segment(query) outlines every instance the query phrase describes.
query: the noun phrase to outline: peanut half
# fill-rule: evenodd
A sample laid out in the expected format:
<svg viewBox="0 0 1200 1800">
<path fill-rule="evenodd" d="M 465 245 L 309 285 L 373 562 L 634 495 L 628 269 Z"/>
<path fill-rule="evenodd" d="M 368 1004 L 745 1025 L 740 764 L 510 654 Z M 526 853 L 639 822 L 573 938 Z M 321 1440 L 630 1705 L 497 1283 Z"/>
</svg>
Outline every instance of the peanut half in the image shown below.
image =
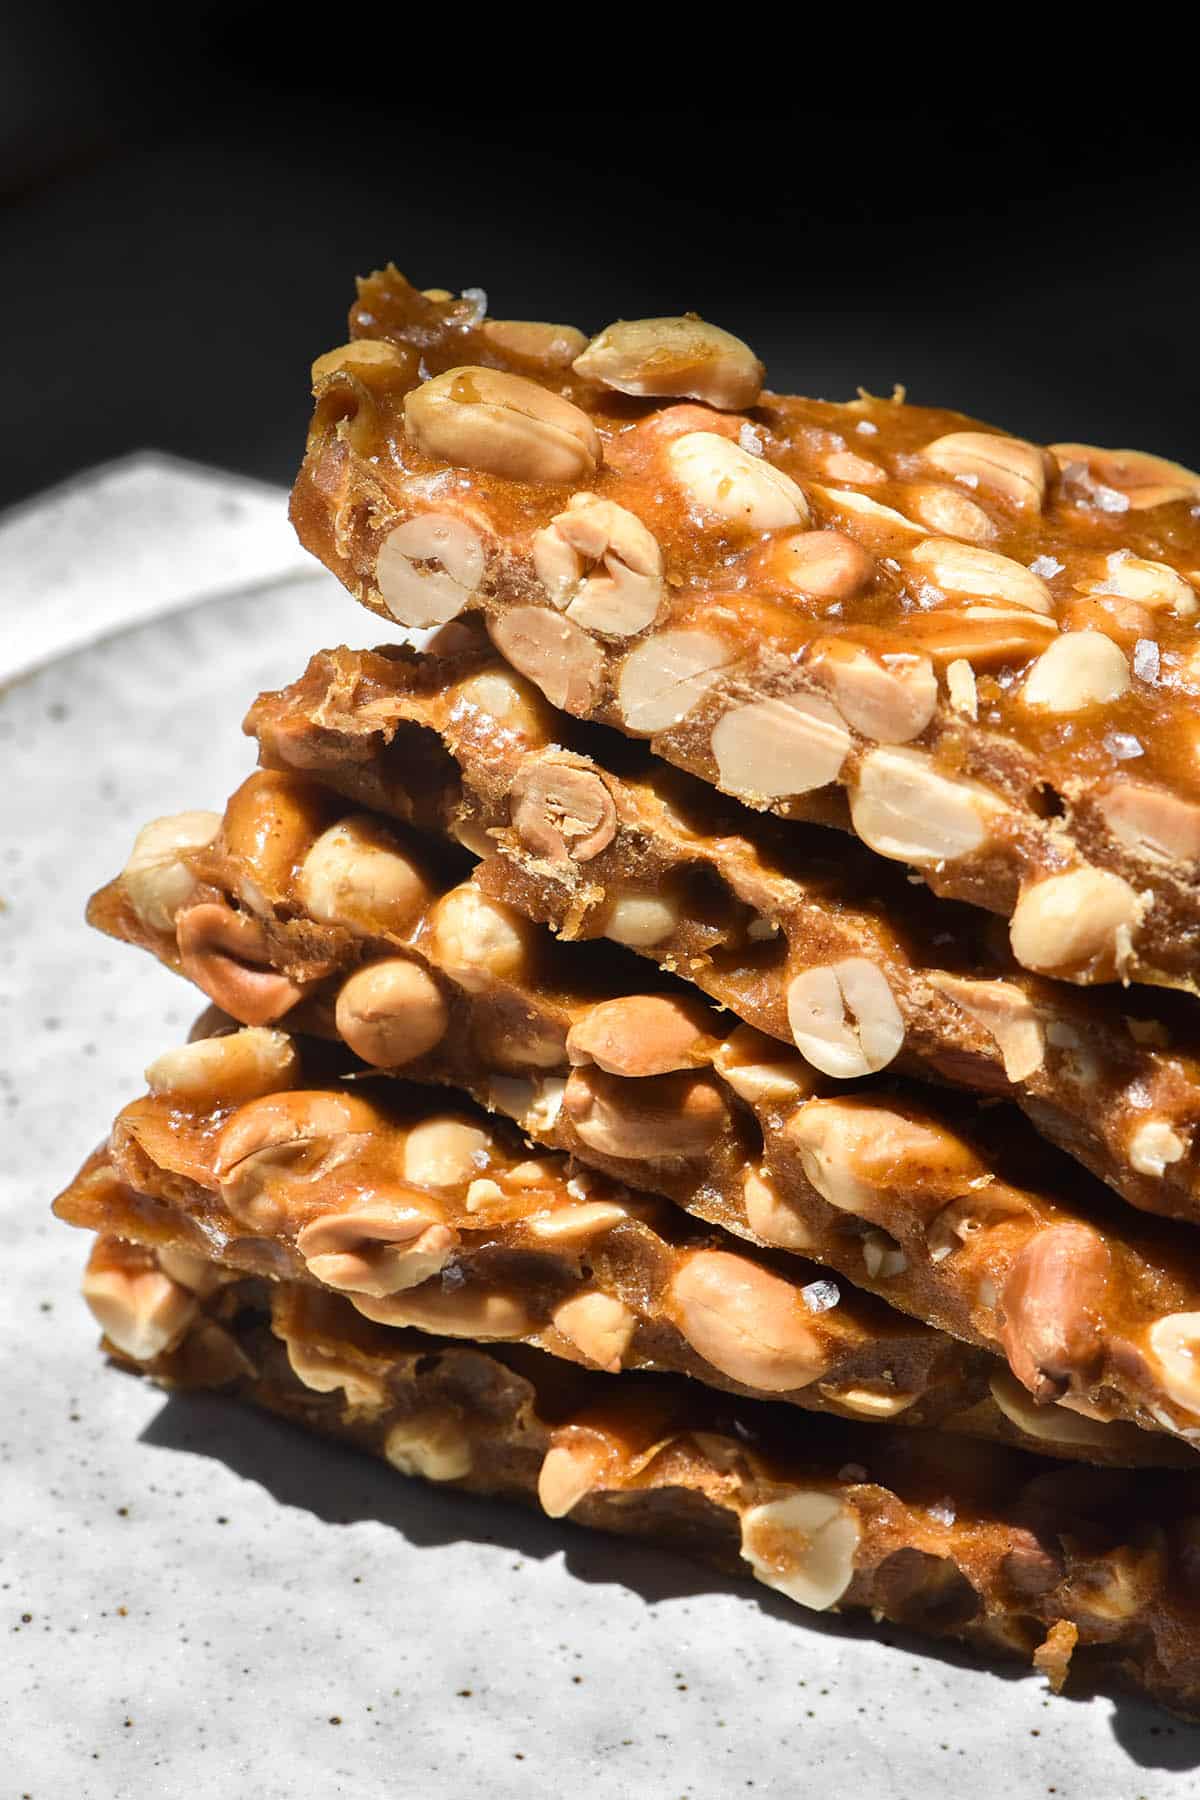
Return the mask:
<svg viewBox="0 0 1200 1800">
<path fill-rule="evenodd" d="M 894 1060 L 905 1040 L 904 1022 L 888 982 L 877 966 L 865 958 L 854 957 L 802 971 L 791 979 L 787 992 L 788 1019 L 795 1044 L 807 1061 L 823 1073 L 841 1079 L 851 1079 L 880 1070 Z"/>
<path fill-rule="evenodd" d="M 696 707 L 710 687 L 719 679 L 722 669 L 736 658 L 737 650 L 723 638 L 709 631 L 679 629 L 660 632 L 637 646 L 624 660 L 616 687 L 620 715 L 631 734 L 650 736 L 677 725 Z"/>
<path fill-rule="evenodd" d="M 122 873 L 122 887 L 136 916 L 145 927 L 158 931 L 171 931 L 177 913 L 188 903 L 197 885 L 183 858 L 187 851 L 208 846 L 216 837 L 223 821 L 216 812 L 193 810 L 155 819 L 141 829 Z"/>
<path fill-rule="evenodd" d="M 668 447 L 667 459 L 671 475 L 695 508 L 753 532 L 809 524 L 809 507 L 802 489 L 783 471 L 716 433 L 697 431 L 675 438 Z"/>
<path fill-rule="evenodd" d="M 836 1495 L 815 1489 L 797 1491 L 747 1509 L 741 1514 L 741 1555 L 749 1562 L 756 1579 L 808 1609 L 823 1611 L 835 1607 L 853 1580 L 855 1556 L 862 1535 L 853 1507 Z"/>
<path fill-rule="evenodd" d="M 517 670 L 535 684 L 553 706 L 578 714 L 587 712 L 598 696 L 603 663 L 602 652 L 580 625 L 549 608 L 529 605 L 510 608 L 488 621 L 489 634 L 499 653 Z"/>
<path fill-rule="evenodd" d="M 522 845 L 536 857 L 558 864 L 585 863 L 601 853 L 615 839 L 617 828 L 616 806 L 604 779 L 594 770 L 551 756 L 522 766 L 510 790 L 510 821 Z"/>
<path fill-rule="evenodd" d="M 622 321 L 609 326 L 595 336 L 573 363 L 575 372 L 608 388 L 630 395 L 660 398 L 693 398 L 719 410 L 738 411 L 754 406 L 761 390 L 764 369 L 747 345 L 735 336 L 693 315 Z"/>
<path fill-rule="evenodd" d="M 742 1384 L 769 1392 L 786 1392 L 805 1387 L 826 1370 L 827 1359 L 805 1316 L 795 1286 L 739 1255 L 721 1251 L 700 1251 L 687 1258 L 671 1283 L 670 1302 L 676 1325 L 693 1348 L 719 1371 Z"/>
<path fill-rule="evenodd" d="M 395 527 L 382 542 L 375 565 L 375 584 L 390 615 L 400 623 L 411 628 L 428 628 L 446 623 L 459 615 L 479 592 L 485 568 L 485 550 L 480 532 L 464 519 L 443 511 L 419 514 Z"/>
<path fill-rule="evenodd" d="M 464 366 L 444 372 L 408 393 L 404 407 L 405 432 L 417 448 L 432 458 L 488 472 L 514 481 L 563 484 L 579 482 L 595 472 L 601 461 L 601 442 L 589 417 L 571 402 L 524 377 L 481 367 Z"/>
<path fill-rule="evenodd" d="M 924 452 L 925 460 L 945 473 L 972 481 L 999 494 L 1021 511 L 1040 511 L 1044 503 L 1047 476 L 1045 454 L 1040 448 L 1023 440 L 987 433 L 967 431 L 947 434 L 927 445 Z"/>
<path fill-rule="evenodd" d="M 664 593 L 662 556 L 656 539 L 638 517 L 626 509 L 589 492 L 574 495 L 566 511 L 559 514 L 533 538 L 534 569 L 556 607 L 586 629 L 617 637 L 633 635 L 655 622 Z"/>
<path fill-rule="evenodd" d="M 711 744 L 723 790 L 752 802 L 810 792 L 836 781 L 852 745 L 851 735 L 834 704 L 819 695 L 800 692 L 744 704 L 724 713 L 712 731 Z"/>
</svg>

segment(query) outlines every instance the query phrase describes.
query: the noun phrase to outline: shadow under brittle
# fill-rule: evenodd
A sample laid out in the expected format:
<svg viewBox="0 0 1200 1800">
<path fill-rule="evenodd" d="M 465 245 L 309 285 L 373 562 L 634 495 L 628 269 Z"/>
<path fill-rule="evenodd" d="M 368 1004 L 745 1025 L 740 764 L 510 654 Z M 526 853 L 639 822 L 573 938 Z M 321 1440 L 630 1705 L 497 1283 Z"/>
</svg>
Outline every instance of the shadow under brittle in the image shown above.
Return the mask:
<svg viewBox="0 0 1200 1800">
<path fill-rule="evenodd" d="M 348 1447 L 309 1435 L 296 1425 L 214 1394 L 175 1392 L 141 1433 L 141 1441 L 154 1447 L 213 1458 L 270 1494 L 278 1502 L 338 1527 L 371 1520 L 398 1531 L 406 1542 L 421 1548 L 463 1542 L 499 1545 L 539 1562 L 559 1555 L 572 1579 L 599 1586 L 619 1585 L 651 1605 L 709 1594 L 731 1595 L 795 1629 L 839 1641 L 879 1640 L 905 1654 L 964 1671 L 979 1671 L 979 1657 L 951 1640 L 927 1638 L 894 1626 L 879 1627 L 863 1616 L 802 1613 L 787 1599 L 634 1540 L 548 1519 L 511 1502 L 488 1499 L 410 1479 Z M 1115 1694 L 1075 1674 L 1069 1692 L 1053 1704 L 1086 1704 L 1101 1695 L 1111 1708 L 1109 1727 L 1122 1752 L 1137 1766 L 1182 1772 L 1200 1767 L 1200 1728 L 1134 1696 Z M 988 1672 L 1011 1683 L 1038 1680 L 1023 1663 L 994 1662 Z"/>
</svg>

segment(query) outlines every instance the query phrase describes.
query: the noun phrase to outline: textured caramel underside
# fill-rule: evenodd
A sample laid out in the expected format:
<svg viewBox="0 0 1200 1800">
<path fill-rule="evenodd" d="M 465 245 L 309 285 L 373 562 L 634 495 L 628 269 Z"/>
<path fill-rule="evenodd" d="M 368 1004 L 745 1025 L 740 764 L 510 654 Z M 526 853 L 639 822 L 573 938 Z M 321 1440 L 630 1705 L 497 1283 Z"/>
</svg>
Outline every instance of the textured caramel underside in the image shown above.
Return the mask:
<svg viewBox="0 0 1200 1800">
<path fill-rule="evenodd" d="M 368 1324 L 341 1297 L 248 1277 L 227 1281 L 196 1306 L 184 1335 L 168 1350 L 140 1364 L 105 1342 L 110 1355 L 167 1386 L 224 1388 L 317 1431 L 383 1456 L 396 1426 L 402 1443 L 452 1441 L 460 1455 L 454 1486 L 532 1502 L 549 1452 L 583 1459 L 590 1473 L 570 1514 L 577 1523 L 640 1536 L 730 1572 L 740 1569 L 741 1522 L 749 1509 L 817 1490 L 835 1501 L 858 1529 L 852 1575 L 838 1605 L 922 1631 L 961 1638 L 988 1653 L 1030 1657 L 1052 1631 L 1060 1652 L 1078 1632 L 1076 1667 L 1089 1677 L 1134 1687 L 1185 1713 L 1200 1703 L 1200 1616 L 1196 1608 L 1195 1550 L 1200 1484 L 1186 1475 L 1073 1470 L 997 1446 L 970 1445 L 933 1433 L 905 1433 L 796 1414 L 764 1403 L 728 1400 L 678 1378 L 592 1375 L 520 1347 L 449 1344 L 416 1332 Z M 91 1266 L 137 1275 L 154 1267 L 152 1253 L 102 1238 Z M 297 1362 L 328 1391 L 316 1391 L 297 1378 Z"/>
<path fill-rule="evenodd" d="M 805 972 L 848 957 L 865 957 L 880 971 L 903 1019 L 903 1041 L 891 1067 L 898 1072 L 1016 1101 L 1038 1129 L 1140 1209 L 1182 1217 L 1200 1217 L 1200 1164 L 1193 1141 L 1200 1122 L 1200 1044 L 1191 1005 L 1119 991 L 1075 991 L 1021 969 L 994 924 L 967 908 L 939 901 L 857 844 L 836 844 L 820 831 L 754 816 L 612 735 L 591 730 L 546 707 L 490 711 L 488 678 L 500 664 L 489 644 L 468 639 L 452 655 L 337 651 L 316 654 L 300 681 L 258 699 L 246 719 L 266 766 L 310 774 L 355 802 L 417 826 L 453 831 L 486 853 L 481 878 L 488 890 L 569 939 L 604 936 L 618 898 L 666 896 L 675 918 L 642 954 L 691 982 L 753 1026 L 790 1045 L 788 991 Z M 556 854 L 530 838 L 530 798 L 565 768 L 601 784 L 611 802 L 611 837 L 580 859 L 567 837 Z M 1154 1175 L 1131 1164 L 1131 1142 L 1149 1120 L 1174 1130 L 1183 1154 Z"/>
<path fill-rule="evenodd" d="M 318 368 L 316 413 L 291 510 L 301 538 L 364 604 L 387 617 L 376 569 L 381 548 L 397 525 L 433 512 L 461 517 L 481 536 L 482 571 L 461 605 L 482 611 L 512 659 L 513 620 L 547 609 L 575 658 L 568 710 L 637 733 L 621 695 L 626 660 L 669 632 L 698 629 L 721 640 L 725 663 L 681 719 L 654 732 L 655 754 L 711 783 L 723 781 L 713 733 L 730 710 L 768 698 L 829 700 L 819 664 L 830 643 L 876 656 L 929 654 L 940 676 L 956 657 L 973 670 L 978 703 L 964 713 L 942 687 L 932 720 L 904 744 L 950 784 L 976 783 L 1002 803 L 981 844 L 923 868 L 936 892 L 1007 915 L 1021 890 L 1067 868 L 1102 869 L 1126 882 L 1135 912 L 1124 967 L 1138 980 L 1195 988 L 1200 905 L 1193 854 L 1114 827 L 1108 810 L 1132 783 L 1162 797 L 1194 839 L 1199 816 L 1194 737 L 1194 581 L 1200 568 L 1197 480 L 1186 473 L 1164 500 L 1105 484 L 1070 445 L 1041 458 L 1041 498 L 1004 493 L 982 472 L 966 482 L 980 531 L 962 554 L 984 548 L 1042 586 L 1041 601 L 988 613 L 1004 591 L 947 574 L 936 546 L 955 543 L 918 519 L 930 481 L 961 506 L 964 487 L 926 455 L 943 435 L 985 430 L 964 416 L 867 398 L 842 406 L 770 394 L 740 415 L 609 392 L 563 368 L 535 368 L 505 355 L 468 302 L 428 300 L 390 269 L 366 282 L 351 318 L 351 336 L 394 346 L 392 360 Z M 571 401 L 599 435 L 603 461 L 576 481 L 504 478 L 473 465 L 464 427 L 463 455 L 448 461 L 419 447 L 406 427 L 406 402 L 424 379 L 463 364 L 510 370 Z M 811 599 L 773 572 L 772 545 L 785 533 L 744 528 L 698 507 L 673 476 L 667 448 L 680 434 L 700 431 L 751 444 L 804 489 L 809 528 L 832 528 L 860 544 L 874 570 L 866 588 L 831 605 Z M 664 598 L 649 629 L 599 637 L 565 621 L 535 568 L 534 539 L 565 513 L 575 487 L 623 507 L 652 529 L 664 563 Z M 1107 633 L 1136 672 L 1120 697 L 1063 720 L 1022 704 L 1023 683 L 1049 638 L 1032 627 Z M 789 815 L 844 826 L 875 745 L 856 725 L 843 763 L 815 790 L 776 796 L 733 786 L 743 799 Z M 1154 563 L 1187 597 L 1179 605 L 1122 600 L 1122 558 Z M 1071 978 L 1111 980 L 1111 959 Z"/>
<path fill-rule="evenodd" d="M 623 1076 L 587 1067 L 573 1044 L 598 1005 L 629 1006 L 640 967 L 603 944 L 562 944 L 533 933 L 521 967 L 501 977 L 447 963 L 435 925 L 447 897 L 485 893 L 480 870 L 450 890 L 435 871 L 404 922 L 325 926 L 304 915 L 297 872 L 335 802 L 305 776 L 254 776 L 229 803 L 225 828 L 211 848 L 193 853 L 198 905 L 215 903 L 259 934 L 256 959 L 296 983 L 287 1024 L 335 1036 L 334 1001 L 347 974 L 401 951 L 437 981 L 446 1001 L 448 1027 L 433 1051 L 404 1062 L 404 1074 L 466 1089 L 485 1105 L 513 1118 L 529 1136 L 636 1187 L 662 1193 L 693 1214 L 764 1247 L 797 1248 L 911 1315 L 1009 1362 L 1022 1382 L 1048 1399 L 1064 1393 L 1106 1419 L 1125 1419 L 1147 1428 L 1197 1429 L 1197 1412 L 1167 1388 L 1146 1336 L 1157 1319 L 1200 1311 L 1200 1266 L 1186 1234 L 1129 1211 L 1051 1152 L 1018 1117 L 995 1108 L 978 1114 L 931 1104 L 928 1092 L 881 1079 L 853 1087 L 817 1078 L 793 1055 L 787 1098 L 744 1099 L 721 1048 L 731 1021 L 701 1005 L 694 1047 L 669 1076 Z M 1064 1341 L 1054 1346 L 1056 1390 L 1039 1379 L 1041 1349 L 1029 1341 L 1012 1300 L 1025 1268 L 1059 1246 L 1069 1249 L 1070 1283 L 1052 1299 Z M 179 965 L 178 931 L 152 931 L 140 923 L 119 880 L 95 897 L 92 922 Z M 253 845 L 280 837 L 289 816 L 307 821 L 289 845 L 287 867 L 271 870 L 229 842 L 252 800 Z M 687 1154 L 661 1153 L 680 1111 L 700 1101 L 709 1109 L 713 1129 Z M 758 1171 L 790 1221 L 786 1237 L 755 1223 L 746 1179 Z M 621 1140 L 591 1130 L 574 1103 L 592 1092 L 629 1122 Z M 972 1193 L 977 1211 L 955 1238 L 938 1237 Z M 814 1121 L 831 1145 L 832 1173 L 814 1164 Z M 431 860 L 415 837 L 394 842 L 427 865 Z M 756 1054 L 769 1062 L 783 1053 L 765 1036 Z M 548 1047 L 532 1068 L 525 1051 L 531 1040 Z M 213 997 L 235 1007 L 223 986 L 209 984 Z"/>
</svg>

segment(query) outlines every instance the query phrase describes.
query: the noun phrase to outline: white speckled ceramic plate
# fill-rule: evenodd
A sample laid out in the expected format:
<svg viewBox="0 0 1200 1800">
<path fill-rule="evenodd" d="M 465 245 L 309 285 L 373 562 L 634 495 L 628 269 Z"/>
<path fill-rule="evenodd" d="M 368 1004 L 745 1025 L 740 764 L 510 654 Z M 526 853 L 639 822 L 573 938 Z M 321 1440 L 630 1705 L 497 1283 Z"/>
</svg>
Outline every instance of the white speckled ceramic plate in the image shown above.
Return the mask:
<svg viewBox="0 0 1200 1800">
<path fill-rule="evenodd" d="M 292 678 L 319 642 L 372 640 L 372 621 L 317 582 L 224 598 L 117 636 L 47 667 L 0 696 L 0 1031 L 4 1133 L 0 1187 L 7 1276 L 0 1326 L 3 1486 L 0 1794 L 46 1800 L 369 1799 L 464 1800 L 471 1796 L 710 1797 L 808 1794 L 903 1800 L 1057 1795 L 1062 1800 L 1160 1800 L 1194 1791 L 1200 1733 L 1131 1701 L 1052 1699 L 1034 1674 L 986 1671 L 913 1639 L 879 1641 L 860 1623 L 819 1619 L 645 1549 L 419 1485 L 221 1400 L 172 1398 L 104 1366 L 76 1287 L 85 1244 L 49 1217 L 48 1202 L 139 1084 L 148 1057 L 182 1034 L 197 1007 L 189 990 L 146 958 L 86 932 L 85 896 L 120 866 L 138 823 L 183 806 L 218 806 L 252 761 L 238 721 L 257 688 Z"/>
</svg>

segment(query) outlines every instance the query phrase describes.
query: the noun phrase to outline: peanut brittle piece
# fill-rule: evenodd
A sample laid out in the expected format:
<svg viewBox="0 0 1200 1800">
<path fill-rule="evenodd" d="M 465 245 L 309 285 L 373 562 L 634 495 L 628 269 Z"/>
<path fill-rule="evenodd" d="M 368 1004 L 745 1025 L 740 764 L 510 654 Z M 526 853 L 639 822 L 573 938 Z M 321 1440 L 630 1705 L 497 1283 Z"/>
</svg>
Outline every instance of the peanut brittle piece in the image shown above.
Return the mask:
<svg viewBox="0 0 1200 1800">
<path fill-rule="evenodd" d="M 1200 1215 L 1200 1038 L 1189 1001 L 1160 994 L 1150 1017 L 1145 995 L 1075 990 L 1021 969 L 994 923 L 967 908 L 936 901 L 859 846 L 746 813 L 641 751 L 551 711 L 523 679 L 506 673 L 486 643 L 454 626 L 460 646 L 444 654 L 321 652 L 293 687 L 260 697 L 247 717 L 265 765 L 310 775 L 355 802 L 424 825 L 437 824 L 482 857 L 484 889 L 569 938 L 610 937 L 684 977 L 757 1028 L 797 1048 L 818 1071 L 850 1080 L 885 1068 L 1015 1100 L 1042 1132 L 1142 1210 L 1184 1217 Z"/>
<path fill-rule="evenodd" d="M 1063 443 L 1045 449 L 956 414 L 866 396 L 841 405 L 762 392 L 759 365 L 745 345 L 695 318 L 621 322 L 586 345 L 570 329 L 487 320 L 474 300 L 422 296 L 391 267 L 360 284 L 348 342 L 314 364 L 315 413 L 291 511 L 301 538 L 365 605 L 407 627 L 429 627 L 479 609 L 500 652 L 557 706 L 649 741 L 658 755 L 753 807 L 851 829 L 879 854 L 911 866 L 935 891 L 1010 918 L 1013 954 L 1025 967 L 1081 984 L 1133 979 L 1200 992 L 1200 770 L 1196 734 L 1200 475 L 1146 453 Z"/>
<path fill-rule="evenodd" d="M 766 1402 L 727 1398 L 677 1378 L 587 1372 L 520 1346 L 458 1343 L 369 1322 L 335 1293 L 199 1267 L 200 1290 L 166 1274 L 152 1251 L 102 1236 L 84 1277 L 116 1361 L 166 1385 L 220 1388 L 380 1457 L 407 1476 L 539 1505 L 548 1516 L 631 1535 L 756 1579 L 811 1611 L 871 1611 L 875 1619 L 962 1640 L 989 1656 L 1020 1657 L 1049 1672 L 1057 1690 L 1068 1673 L 1135 1688 L 1186 1714 L 1200 1707 L 1200 1600 L 1196 1564 L 1200 1485 L 1190 1473 L 1072 1469 L 1005 1447 L 812 1416 L 798 1432 L 794 1411 Z M 126 1314 L 159 1316 L 174 1307 L 174 1333 L 121 1331 Z"/>
<path fill-rule="evenodd" d="M 55 1205 L 64 1220 L 154 1253 L 160 1273 L 132 1290 L 93 1277 L 84 1291 L 111 1340 L 136 1357 L 173 1344 L 194 1315 L 180 1291 L 206 1292 L 217 1281 L 257 1274 L 340 1293 L 366 1318 L 448 1337 L 523 1342 L 589 1368 L 674 1370 L 721 1389 L 857 1419 L 954 1430 L 1113 1465 L 1191 1464 L 1191 1450 L 1133 1426 L 1053 1417 L 1021 1423 L 1032 1404 L 1016 1398 L 992 1359 L 898 1313 L 796 1258 L 754 1250 L 692 1220 L 672 1204 L 573 1169 L 562 1153 L 531 1154 L 512 1129 L 461 1103 L 441 1104 L 425 1090 L 346 1082 L 264 1091 L 239 1106 L 229 1096 L 301 1076 L 297 1047 L 279 1033 L 248 1029 L 167 1052 L 151 1069 L 159 1083 L 170 1068 L 185 1086 L 159 1090 L 119 1114 L 107 1150 L 95 1154 Z"/>
<path fill-rule="evenodd" d="M 433 872 L 438 847 L 363 815 L 312 818 L 304 807 L 328 802 L 311 784 L 266 771 L 243 783 L 204 846 L 172 850 L 159 872 L 177 912 L 162 929 L 124 875 L 94 898 L 92 922 L 153 950 L 248 1027 L 285 1018 L 290 1029 L 340 1039 L 370 1067 L 459 1087 L 516 1122 L 528 1136 L 765 1247 L 804 1253 L 910 1314 L 1003 1358 L 1036 1401 L 1059 1402 L 1102 1420 L 1123 1419 L 1200 1441 L 1200 1393 L 1191 1346 L 1200 1332 L 1200 1258 L 1187 1230 L 1134 1213 L 1052 1150 L 1007 1108 L 978 1109 L 880 1075 L 849 1090 L 760 1033 L 721 1014 L 681 983 L 657 993 L 638 992 L 611 945 L 557 943 L 517 911 L 488 897 L 475 874 L 447 888 Z M 151 828 L 173 838 L 169 820 Z"/>
</svg>

